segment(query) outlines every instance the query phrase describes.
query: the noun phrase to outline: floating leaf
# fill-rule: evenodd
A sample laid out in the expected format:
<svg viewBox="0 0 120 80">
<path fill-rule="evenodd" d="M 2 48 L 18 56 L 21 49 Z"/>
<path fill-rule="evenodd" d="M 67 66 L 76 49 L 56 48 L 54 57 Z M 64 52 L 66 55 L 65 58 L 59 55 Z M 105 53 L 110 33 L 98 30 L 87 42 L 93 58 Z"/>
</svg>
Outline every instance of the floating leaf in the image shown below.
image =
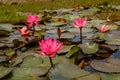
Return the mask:
<svg viewBox="0 0 120 80">
<path fill-rule="evenodd" d="M 101 60 L 92 60 L 90 64 L 92 68 L 94 68 L 96 70 L 104 72 L 112 73 L 116 73 L 120 72 L 120 59 L 114 58 L 107 58 L 109 59 Z"/>
<path fill-rule="evenodd" d="M 73 47 L 73 45 L 64 45 L 64 48 L 60 51 L 57 53 L 60 54 L 65 53 L 69 51 L 70 51 L 71 47 Z"/>
<path fill-rule="evenodd" d="M 33 35 L 36 37 L 41 37 L 45 35 L 45 32 L 41 30 L 42 31 L 35 31 Z"/>
<path fill-rule="evenodd" d="M 100 75 L 99 74 L 93 73 L 94 74 L 90 74 L 76 79 L 77 80 L 100 80 Z"/>
<path fill-rule="evenodd" d="M 79 51 L 79 47 L 77 46 L 73 46 L 70 50 L 66 55 L 66 57 L 70 58 L 72 56 L 77 52 Z"/>
<path fill-rule="evenodd" d="M 48 76 L 50 79 L 51 80 L 73 80 L 75 78 L 87 75 L 89 74 L 89 72 L 82 70 L 78 67 L 72 64 L 68 63 L 63 63 L 65 64 L 60 64 L 56 65 L 53 69 L 52 67 L 48 74 Z"/>
<path fill-rule="evenodd" d="M 0 36 L 4 37 L 2 36 L 6 37 L 4 36 L 9 36 L 10 31 L 9 33 L 9 31 L 1 30 L 0 31 Z"/>
<path fill-rule="evenodd" d="M 40 56 L 36 56 L 30 55 L 25 57 L 23 63 L 19 66 L 24 67 L 40 67 L 40 65 L 43 61 L 41 57 Z"/>
<path fill-rule="evenodd" d="M 4 43 L 0 43 L 0 49 L 3 48 L 7 47 Z"/>
<path fill-rule="evenodd" d="M 100 44 L 99 46 L 100 48 L 110 52 L 113 52 L 117 50 L 117 47 L 115 46 L 113 46 L 105 44 Z"/>
<path fill-rule="evenodd" d="M 81 47 L 84 53 L 87 54 L 95 54 L 98 50 L 98 44 L 93 42 L 88 42 L 83 44 L 82 43 Z"/>
<path fill-rule="evenodd" d="M 114 30 L 118 29 L 118 26 L 113 24 L 109 25 L 107 25 L 107 28 L 111 29 L 109 30 Z"/>
<path fill-rule="evenodd" d="M 21 57 L 17 57 L 11 60 L 11 64 L 12 66 L 16 66 L 17 65 L 23 61 L 23 58 Z"/>
<path fill-rule="evenodd" d="M 119 80 L 114 77 L 114 76 L 106 74 L 100 74 L 101 78 L 101 80 Z"/>
<path fill-rule="evenodd" d="M 0 62 L 6 61 L 6 56 L 0 56 Z"/>
<path fill-rule="evenodd" d="M 66 24 L 67 23 L 57 22 L 53 22 L 51 23 L 45 23 L 46 25 L 51 27 L 54 26 L 58 27 L 59 26 L 65 26 Z"/>
<path fill-rule="evenodd" d="M 107 44 L 116 45 L 120 45 L 120 36 L 116 35 L 110 34 L 108 35 L 107 35 L 104 37 L 106 41 Z"/>
<path fill-rule="evenodd" d="M 38 68 L 17 68 L 13 71 L 13 75 L 16 76 L 24 76 L 22 75 L 26 76 L 24 75 L 35 76 L 41 76 L 47 73 L 48 72 L 48 68 L 44 67 L 40 67 Z"/>
<path fill-rule="evenodd" d="M 40 67 L 42 68 L 15 68 L 12 73 L 12 76 L 8 76 L 2 79 L 3 80 L 47 80 L 47 78 L 45 77 L 38 77 L 43 75 L 47 73 L 45 72 L 48 72 L 48 69 L 44 68 Z"/>
<path fill-rule="evenodd" d="M 0 66 L 0 78 L 2 78 L 9 74 L 12 70 L 12 68 L 8 68 L 3 66 Z"/>
<path fill-rule="evenodd" d="M 14 56 L 15 52 L 15 50 L 11 49 L 9 49 L 5 51 L 5 55 L 6 55 L 8 59 L 10 59 Z"/>
</svg>

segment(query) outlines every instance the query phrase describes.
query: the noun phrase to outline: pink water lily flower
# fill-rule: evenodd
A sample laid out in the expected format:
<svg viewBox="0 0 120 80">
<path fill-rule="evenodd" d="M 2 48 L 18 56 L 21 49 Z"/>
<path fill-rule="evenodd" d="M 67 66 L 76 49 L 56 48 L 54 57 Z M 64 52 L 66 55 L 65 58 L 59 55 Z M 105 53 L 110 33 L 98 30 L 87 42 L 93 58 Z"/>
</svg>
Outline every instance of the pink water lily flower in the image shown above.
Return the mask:
<svg viewBox="0 0 120 80">
<path fill-rule="evenodd" d="M 60 42 L 59 44 L 56 39 L 48 38 L 44 40 L 41 40 L 39 43 L 40 48 L 42 52 L 37 52 L 37 54 L 41 54 L 42 55 L 51 57 L 51 58 L 56 56 L 56 53 L 62 49 L 63 47 L 63 43 Z"/>
<path fill-rule="evenodd" d="M 35 14 L 31 15 L 33 14 L 29 14 L 27 17 L 26 21 L 28 24 L 29 29 L 30 28 L 34 26 L 35 25 L 39 26 L 39 22 L 38 24 L 39 20 L 39 19 L 37 15 Z"/>
<path fill-rule="evenodd" d="M 86 18 L 75 18 L 74 21 L 75 22 L 70 25 L 73 26 L 77 28 L 81 28 L 85 27 L 87 20 Z"/>
<path fill-rule="evenodd" d="M 26 26 L 24 27 L 21 28 L 23 29 L 18 28 L 18 30 L 22 36 L 27 36 L 32 34 L 32 30 L 31 32 Z"/>
<path fill-rule="evenodd" d="M 100 31 L 98 32 L 105 33 L 106 33 L 110 31 L 109 27 L 108 29 L 106 25 L 107 24 L 102 24 L 104 25 L 99 26 L 98 30 Z"/>
</svg>

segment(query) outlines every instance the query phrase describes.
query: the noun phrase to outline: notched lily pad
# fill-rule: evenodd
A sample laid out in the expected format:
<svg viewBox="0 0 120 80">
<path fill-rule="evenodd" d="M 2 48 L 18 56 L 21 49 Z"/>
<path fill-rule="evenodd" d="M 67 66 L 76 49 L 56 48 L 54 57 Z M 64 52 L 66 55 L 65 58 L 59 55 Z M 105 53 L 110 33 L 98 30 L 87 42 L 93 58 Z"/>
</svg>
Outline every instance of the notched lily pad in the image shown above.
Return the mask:
<svg viewBox="0 0 120 80">
<path fill-rule="evenodd" d="M 99 47 L 97 43 L 92 42 L 89 42 L 85 43 L 80 46 L 85 54 L 94 54 L 98 51 L 98 47 Z"/>
</svg>

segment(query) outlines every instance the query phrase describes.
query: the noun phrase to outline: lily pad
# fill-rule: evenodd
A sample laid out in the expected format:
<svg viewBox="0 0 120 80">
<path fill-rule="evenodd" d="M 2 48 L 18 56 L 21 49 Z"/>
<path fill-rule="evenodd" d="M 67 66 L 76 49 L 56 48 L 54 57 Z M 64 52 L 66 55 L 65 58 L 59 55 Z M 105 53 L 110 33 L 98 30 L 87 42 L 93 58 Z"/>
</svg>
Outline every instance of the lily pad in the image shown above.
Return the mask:
<svg viewBox="0 0 120 80">
<path fill-rule="evenodd" d="M 57 53 L 60 54 L 65 53 L 69 51 L 70 51 L 71 47 L 73 47 L 73 45 L 64 45 L 64 48 Z"/>
<path fill-rule="evenodd" d="M 0 62 L 6 61 L 6 56 L 0 56 Z"/>
<path fill-rule="evenodd" d="M 81 31 L 77 28 L 71 28 L 66 31 L 68 31 L 72 33 L 76 33 L 79 34 L 80 32 Z M 94 30 L 90 28 L 83 28 L 82 31 L 83 34 L 86 33 L 92 32 Z"/>
<path fill-rule="evenodd" d="M 1 30 L 0 31 L 0 36 L 9 36 L 10 31 L 9 33 L 9 31 Z"/>
<path fill-rule="evenodd" d="M 48 74 L 48 78 L 49 76 L 50 80 L 73 80 L 75 78 L 87 75 L 89 74 L 89 72 L 82 70 L 78 67 L 72 64 L 68 63 L 63 63 L 65 64 L 61 64 L 55 65 L 55 67 L 50 69 L 49 73 Z"/>
<path fill-rule="evenodd" d="M 118 26 L 113 24 L 109 25 L 107 25 L 107 28 L 111 29 L 109 30 L 114 30 L 118 29 Z"/>
<path fill-rule="evenodd" d="M 8 68 L 3 66 L 0 66 L 0 78 L 2 78 L 9 74 L 12 70 L 12 68 Z"/>
<path fill-rule="evenodd" d="M 79 47 L 77 46 L 73 46 L 70 50 L 66 55 L 66 57 L 70 58 L 72 56 L 77 52 L 79 51 Z"/>
<path fill-rule="evenodd" d="M 15 50 L 11 49 L 9 49 L 5 51 L 4 50 L 6 57 L 7 55 L 8 59 L 10 59 L 14 56 L 15 52 Z"/>
<path fill-rule="evenodd" d="M 44 67 L 40 67 L 38 68 L 17 68 L 13 71 L 13 75 L 16 76 L 23 76 L 27 75 L 32 76 L 41 76 L 47 73 L 48 72 L 48 68 Z"/>
<path fill-rule="evenodd" d="M 107 44 L 114 45 L 120 45 L 120 37 L 118 35 L 108 34 L 110 35 L 105 35 L 104 38 L 105 39 Z"/>
<path fill-rule="evenodd" d="M 114 77 L 114 76 L 106 74 L 100 74 L 101 78 L 101 80 L 119 80 Z"/>
<path fill-rule="evenodd" d="M 100 80 L 100 75 L 99 74 L 93 73 L 94 74 L 90 74 L 76 79 L 77 80 Z"/>
<path fill-rule="evenodd" d="M 54 26 L 58 27 L 59 26 L 63 26 L 68 25 L 66 23 L 58 22 L 53 22 L 51 23 L 45 23 L 46 25 L 51 27 Z"/>
<path fill-rule="evenodd" d="M 92 60 L 90 64 L 92 68 L 94 68 L 96 70 L 104 72 L 113 73 L 119 73 L 120 71 L 120 59 L 114 58 L 107 58 L 109 59 L 101 60 Z"/>
<path fill-rule="evenodd" d="M 38 77 L 45 74 L 48 70 L 49 69 L 43 68 L 17 68 L 13 70 L 12 75 L 13 76 L 8 76 L 2 79 L 3 80 L 47 80 L 47 78 L 45 77 Z"/>
<path fill-rule="evenodd" d="M 85 43 L 80 46 L 85 54 L 94 54 L 98 51 L 98 47 L 99 47 L 97 43 L 92 42 L 89 42 Z"/>
<path fill-rule="evenodd" d="M 24 67 L 40 67 L 40 65 L 43 61 L 41 57 L 40 56 L 36 56 L 30 55 L 25 57 L 23 63 L 19 66 Z"/>
<path fill-rule="evenodd" d="M 0 43 L 0 49 L 6 47 L 7 47 L 4 43 Z"/>
</svg>

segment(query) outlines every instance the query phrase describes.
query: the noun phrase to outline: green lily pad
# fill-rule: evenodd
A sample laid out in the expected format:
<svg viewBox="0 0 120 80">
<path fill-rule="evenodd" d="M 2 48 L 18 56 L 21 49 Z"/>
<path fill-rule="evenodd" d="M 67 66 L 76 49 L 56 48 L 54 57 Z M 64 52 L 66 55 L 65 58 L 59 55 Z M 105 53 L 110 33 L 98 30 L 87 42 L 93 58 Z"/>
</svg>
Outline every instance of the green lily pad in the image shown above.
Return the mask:
<svg viewBox="0 0 120 80">
<path fill-rule="evenodd" d="M 92 37 L 93 39 L 100 40 L 104 40 L 104 36 L 108 34 L 102 33 L 96 33 L 98 34 L 94 34 Z"/>
<path fill-rule="evenodd" d="M 0 43 L 0 49 L 6 47 L 7 47 L 4 43 Z"/>
<path fill-rule="evenodd" d="M 69 32 L 64 32 L 66 33 L 62 33 L 60 38 L 67 39 L 72 39 L 75 35 L 73 33 Z M 69 36 L 68 37 L 68 35 L 69 35 Z"/>
<path fill-rule="evenodd" d="M 114 30 L 118 29 L 118 26 L 113 24 L 109 25 L 107 25 L 107 28 L 111 29 L 109 30 Z"/>
<path fill-rule="evenodd" d="M 120 45 L 120 36 L 111 34 L 107 35 L 105 35 L 104 38 L 105 39 L 107 44 L 114 45 Z"/>
<path fill-rule="evenodd" d="M 66 23 L 58 22 L 54 22 L 50 23 L 45 23 L 46 25 L 52 27 L 53 26 L 57 26 L 55 27 L 59 26 L 63 26 L 68 25 Z"/>
<path fill-rule="evenodd" d="M 34 36 L 39 37 L 43 37 L 41 36 L 45 35 L 45 32 L 41 30 L 42 31 L 36 31 L 34 32 Z"/>
<path fill-rule="evenodd" d="M 69 63 L 65 63 L 61 64 L 55 65 L 55 67 L 50 69 L 49 73 L 48 74 L 49 79 L 50 77 L 50 80 L 73 80 L 75 78 L 87 75 L 90 73 L 86 71 L 85 71 L 74 65 Z"/>
<path fill-rule="evenodd" d="M 107 58 L 109 59 L 101 60 L 92 60 L 90 64 L 92 68 L 94 68 L 96 70 L 104 72 L 113 73 L 119 73 L 120 71 L 120 59 L 114 58 Z"/>
<path fill-rule="evenodd" d="M 23 58 L 21 57 L 17 57 L 11 60 L 11 65 L 14 66 L 18 65 L 19 64 L 23 61 Z"/>
<path fill-rule="evenodd" d="M 6 61 L 6 56 L 0 56 L 0 62 Z"/>
<path fill-rule="evenodd" d="M 6 56 L 10 59 L 11 58 L 14 56 L 15 52 L 15 50 L 11 49 L 7 49 L 9 50 L 4 51 Z"/>
<path fill-rule="evenodd" d="M 100 75 L 99 74 L 93 73 L 94 74 L 90 74 L 76 79 L 77 80 L 100 80 Z"/>
<path fill-rule="evenodd" d="M 2 78 L 9 74 L 12 70 L 12 68 L 8 68 L 3 66 L 0 66 L 0 78 Z"/>
<path fill-rule="evenodd" d="M 80 30 L 77 28 L 72 27 L 72 28 L 66 30 L 72 33 L 80 33 Z M 92 32 L 94 30 L 90 28 L 83 28 L 82 31 L 83 34 L 86 33 Z"/>
<path fill-rule="evenodd" d="M 101 80 L 119 80 L 114 77 L 114 76 L 106 74 L 100 74 L 101 78 Z"/>
<path fill-rule="evenodd" d="M 33 76 L 26 75 L 22 76 L 15 76 L 6 78 L 6 77 L 0 80 L 47 80 L 47 78 L 45 78 L 45 79 L 37 76 Z"/>
<path fill-rule="evenodd" d="M 40 56 L 36 56 L 31 55 L 27 56 L 24 58 L 24 60 L 20 66 L 23 67 L 40 67 L 40 64 L 42 64 L 43 60 Z"/>
<path fill-rule="evenodd" d="M 66 54 L 66 57 L 70 58 L 72 56 L 77 52 L 79 51 L 79 47 L 77 46 L 73 46 L 70 51 Z"/>
<path fill-rule="evenodd" d="M 98 47 L 99 47 L 97 43 L 92 42 L 89 42 L 85 43 L 80 46 L 85 54 L 94 54 L 98 51 Z"/>
<path fill-rule="evenodd" d="M 72 45 L 64 45 L 64 48 L 57 53 L 60 54 L 65 53 L 69 51 L 70 51 L 70 49 L 74 46 Z"/>
<path fill-rule="evenodd" d="M 41 76 L 47 73 L 48 72 L 48 68 L 46 67 L 41 67 L 37 68 L 16 68 L 13 72 L 13 76 L 23 76 L 27 75 L 32 76 Z"/>
<path fill-rule="evenodd" d="M 112 74 L 113 78 L 114 76 L 116 80 L 120 80 L 120 74 Z"/>
</svg>

